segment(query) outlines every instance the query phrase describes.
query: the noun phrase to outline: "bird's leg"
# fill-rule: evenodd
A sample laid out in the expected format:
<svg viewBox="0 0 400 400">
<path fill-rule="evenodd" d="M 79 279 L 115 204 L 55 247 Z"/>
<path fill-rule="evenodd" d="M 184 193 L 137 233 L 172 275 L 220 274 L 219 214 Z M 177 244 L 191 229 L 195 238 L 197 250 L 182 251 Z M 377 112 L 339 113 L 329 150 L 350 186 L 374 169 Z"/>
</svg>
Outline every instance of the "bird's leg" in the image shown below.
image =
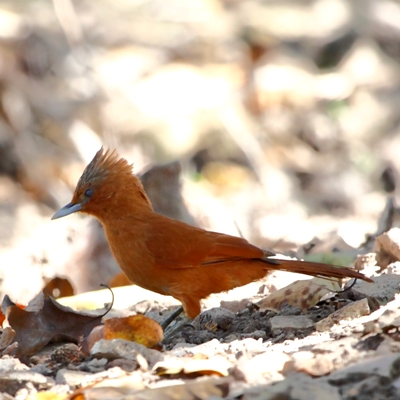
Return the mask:
<svg viewBox="0 0 400 400">
<path fill-rule="evenodd" d="M 194 321 L 185 316 L 181 321 L 177 323 L 173 326 L 166 330 L 164 334 L 164 341 L 167 340 L 171 339 L 172 337 L 180 331 L 183 330 L 181 329 L 187 325 L 188 325 L 195 329 L 194 326 L 189 322 Z"/>
<path fill-rule="evenodd" d="M 165 332 L 167 328 L 182 312 L 183 311 L 183 307 L 181 306 L 179 306 L 176 310 L 171 313 L 161 324 L 161 326 L 164 332 Z"/>
</svg>

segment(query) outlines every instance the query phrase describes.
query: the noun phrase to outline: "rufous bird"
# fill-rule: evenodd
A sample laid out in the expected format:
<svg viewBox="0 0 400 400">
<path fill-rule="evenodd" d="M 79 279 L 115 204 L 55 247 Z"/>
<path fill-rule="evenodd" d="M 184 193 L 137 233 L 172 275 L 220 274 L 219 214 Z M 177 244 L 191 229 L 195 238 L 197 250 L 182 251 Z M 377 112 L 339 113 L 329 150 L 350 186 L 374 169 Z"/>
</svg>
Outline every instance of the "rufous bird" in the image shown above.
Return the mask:
<svg viewBox="0 0 400 400">
<path fill-rule="evenodd" d="M 172 296 L 181 302 L 188 318 L 193 319 L 201 312 L 200 301 L 213 293 L 223 292 L 263 278 L 273 270 L 279 270 L 331 278 L 339 278 L 350 277 L 372 282 L 369 278 L 352 269 L 305 261 L 274 258 L 274 253 L 254 246 L 244 239 L 220 233 L 207 231 L 155 213 L 141 182 L 132 172 L 132 165 L 112 151 L 101 148 L 87 166 L 79 180 L 71 202 L 55 213 L 52 219 L 63 217 L 79 211 L 95 216 L 103 225 L 110 248 L 118 264 L 130 280 L 137 285 L 160 294 Z"/>
</svg>

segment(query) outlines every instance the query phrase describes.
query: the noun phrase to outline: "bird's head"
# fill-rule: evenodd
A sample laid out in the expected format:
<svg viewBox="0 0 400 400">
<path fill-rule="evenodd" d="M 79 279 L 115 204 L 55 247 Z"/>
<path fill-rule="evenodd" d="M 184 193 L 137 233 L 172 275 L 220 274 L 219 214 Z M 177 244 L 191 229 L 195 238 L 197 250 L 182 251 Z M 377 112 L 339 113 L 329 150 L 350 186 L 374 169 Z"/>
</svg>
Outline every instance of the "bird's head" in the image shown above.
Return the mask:
<svg viewBox="0 0 400 400">
<path fill-rule="evenodd" d="M 71 202 L 59 210 L 53 215 L 52 219 L 57 219 L 79 211 L 96 216 L 100 219 L 109 212 L 117 212 L 118 206 L 121 206 L 121 201 L 128 200 L 132 205 L 132 195 L 136 198 L 136 202 L 147 204 L 151 206 L 149 201 L 138 178 L 132 172 L 132 165 L 127 162 L 124 158 L 119 157 L 116 151 L 106 150 L 102 147 L 96 154 L 93 159 L 87 166 L 79 180 L 74 192 Z"/>
</svg>

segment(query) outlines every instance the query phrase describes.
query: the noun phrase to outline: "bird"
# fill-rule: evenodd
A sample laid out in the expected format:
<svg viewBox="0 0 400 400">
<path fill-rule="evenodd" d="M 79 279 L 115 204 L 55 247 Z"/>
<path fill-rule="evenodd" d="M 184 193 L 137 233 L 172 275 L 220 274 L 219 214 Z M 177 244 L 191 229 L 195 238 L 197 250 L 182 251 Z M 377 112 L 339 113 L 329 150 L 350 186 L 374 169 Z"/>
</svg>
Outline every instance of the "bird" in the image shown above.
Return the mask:
<svg viewBox="0 0 400 400">
<path fill-rule="evenodd" d="M 368 277 L 352 269 L 322 263 L 280 258 L 272 251 L 262 249 L 251 244 L 243 238 L 205 230 L 167 217 L 155 212 L 141 182 L 132 170 L 133 166 L 125 159 L 120 157 L 116 151 L 101 147 L 83 172 L 74 191 L 71 202 L 60 209 L 52 216 L 53 220 L 81 211 L 97 218 L 103 226 L 110 249 L 120 268 L 133 283 L 141 287 L 163 295 L 169 295 L 180 301 L 187 317 L 192 320 L 201 313 L 201 301 L 211 294 L 223 292 L 262 279 L 275 269 L 329 278 L 359 278 L 372 283 Z"/>
</svg>

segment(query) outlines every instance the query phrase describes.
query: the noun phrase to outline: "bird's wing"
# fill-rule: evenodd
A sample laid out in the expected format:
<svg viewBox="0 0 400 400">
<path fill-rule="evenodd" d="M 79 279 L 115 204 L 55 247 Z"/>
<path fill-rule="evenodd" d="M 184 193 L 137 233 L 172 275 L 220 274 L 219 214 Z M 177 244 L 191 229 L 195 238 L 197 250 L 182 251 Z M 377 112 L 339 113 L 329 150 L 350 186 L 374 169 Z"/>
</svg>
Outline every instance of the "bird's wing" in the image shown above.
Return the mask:
<svg viewBox="0 0 400 400">
<path fill-rule="evenodd" d="M 244 239 L 219 233 L 206 231 L 186 224 L 181 222 L 157 215 L 156 219 L 150 222 L 148 226 L 150 227 L 146 234 L 145 244 L 148 250 L 153 256 L 158 266 L 173 268 L 185 268 L 222 262 L 232 260 L 261 258 L 265 255 L 264 251 L 250 244 Z"/>
</svg>

